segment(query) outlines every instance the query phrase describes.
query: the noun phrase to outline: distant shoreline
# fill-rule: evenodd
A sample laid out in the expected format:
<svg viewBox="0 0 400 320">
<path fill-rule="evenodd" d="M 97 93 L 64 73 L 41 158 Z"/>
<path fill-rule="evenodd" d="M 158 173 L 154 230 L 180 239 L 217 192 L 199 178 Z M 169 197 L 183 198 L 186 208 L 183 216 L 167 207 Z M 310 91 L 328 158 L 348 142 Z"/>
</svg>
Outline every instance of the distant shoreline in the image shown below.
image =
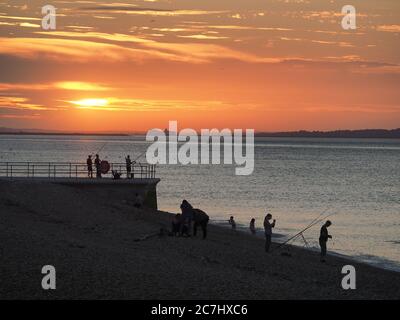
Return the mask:
<svg viewBox="0 0 400 320">
<path fill-rule="evenodd" d="M 400 128 L 395 129 L 374 129 L 352 130 L 319 131 L 308 131 L 304 130 L 287 132 L 256 132 L 254 137 L 266 137 L 289 138 L 338 138 L 383 139 L 400 139 Z M 0 135 L 43 135 L 50 136 L 48 135 L 61 136 L 135 136 L 146 135 L 146 132 L 60 132 L 44 131 L 33 129 L 21 129 L 21 130 L 9 128 L 0 128 Z"/>
<path fill-rule="evenodd" d="M 51 132 L 47 133 L 35 132 L 0 132 L 0 135 L 34 135 L 55 136 L 126 136 L 139 135 L 143 135 L 140 133 L 127 134 L 121 133 L 114 133 L 116 134 L 110 133 L 59 133 Z"/>
<path fill-rule="evenodd" d="M 284 132 L 270 133 L 262 132 L 256 133 L 256 137 L 284 137 L 291 138 L 295 137 L 300 138 L 356 138 L 379 139 L 400 139 L 400 128 L 396 129 L 389 130 L 385 129 L 375 129 L 353 130 L 346 130 L 324 131 L 304 131 L 304 130 L 292 132 Z"/>
</svg>

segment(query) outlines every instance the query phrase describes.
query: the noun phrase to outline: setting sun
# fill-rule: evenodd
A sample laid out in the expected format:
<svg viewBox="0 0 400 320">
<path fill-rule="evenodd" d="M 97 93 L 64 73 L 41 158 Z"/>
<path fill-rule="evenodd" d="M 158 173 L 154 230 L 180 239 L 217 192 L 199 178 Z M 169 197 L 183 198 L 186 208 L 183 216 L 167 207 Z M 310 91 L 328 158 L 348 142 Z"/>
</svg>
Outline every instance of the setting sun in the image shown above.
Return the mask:
<svg viewBox="0 0 400 320">
<path fill-rule="evenodd" d="M 69 101 L 73 104 L 77 106 L 82 108 L 89 107 L 103 107 L 108 105 L 108 100 L 106 99 L 96 99 L 90 98 L 92 99 L 83 99 L 75 101 Z"/>
</svg>

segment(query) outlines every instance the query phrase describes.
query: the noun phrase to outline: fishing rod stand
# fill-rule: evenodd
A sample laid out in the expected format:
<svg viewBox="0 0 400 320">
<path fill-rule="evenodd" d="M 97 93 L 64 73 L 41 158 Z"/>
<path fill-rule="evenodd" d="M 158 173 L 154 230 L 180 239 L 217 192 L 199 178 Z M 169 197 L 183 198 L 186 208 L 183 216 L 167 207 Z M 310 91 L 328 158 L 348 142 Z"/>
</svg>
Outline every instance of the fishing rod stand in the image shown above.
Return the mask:
<svg viewBox="0 0 400 320">
<path fill-rule="evenodd" d="M 301 236 L 304 242 L 305 246 L 305 247 L 309 248 L 309 245 L 304 236 L 303 233 L 300 233 Z"/>
</svg>

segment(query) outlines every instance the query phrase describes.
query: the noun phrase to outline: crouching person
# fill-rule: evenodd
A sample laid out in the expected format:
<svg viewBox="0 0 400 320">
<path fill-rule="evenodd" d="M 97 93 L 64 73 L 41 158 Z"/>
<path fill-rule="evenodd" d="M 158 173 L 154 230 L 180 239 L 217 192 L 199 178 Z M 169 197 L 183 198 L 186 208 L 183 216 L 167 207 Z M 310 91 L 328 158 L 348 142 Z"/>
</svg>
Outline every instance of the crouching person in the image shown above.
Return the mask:
<svg viewBox="0 0 400 320">
<path fill-rule="evenodd" d="M 207 235 L 207 227 L 209 220 L 209 216 L 203 211 L 199 209 L 193 209 L 193 218 L 194 222 L 193 231 L 193 235 L 196 236 L 197 232 L 197 227 L 201 227 L 203 234 L 203 239 L 206 239 Z"/>
</svg>

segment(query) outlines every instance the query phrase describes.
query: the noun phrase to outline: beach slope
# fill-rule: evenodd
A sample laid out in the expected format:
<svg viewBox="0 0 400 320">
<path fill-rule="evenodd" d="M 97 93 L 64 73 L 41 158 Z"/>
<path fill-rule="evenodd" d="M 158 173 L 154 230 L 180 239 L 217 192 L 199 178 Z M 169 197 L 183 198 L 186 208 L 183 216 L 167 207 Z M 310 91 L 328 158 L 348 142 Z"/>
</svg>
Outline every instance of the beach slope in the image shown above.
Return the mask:
<svg viewBox="0 0 400 320">
<path fill-rule="evenodd" d="M 264 253 L 262 239 L 216 226 L 210 225 L 208 239 L 171 237 L 158 234 L 161 228 L 169 228 L 172 214 L 148 209 L 136 209 L 128 202 L 118 199 L 110 199 L 93 191 L 90 187 L 77 187 L 45 182 L 37 183 L 30 181 L 0 181 L 0 299 L 400 299 L 400 273 L 388 271 L 336 257 L 329 257 L 327 264 L 321 264 L 317 253 L 290 247 L 291 256 L 283 256 L 280 251 L 269 255 Z M 357 273 L 357 290 L 343 290 L 341 286 L 341 268 L 347 264 L 355 265 Z M 44 265 L 52 265 L 56 268 L 57 290 L 43 290 L 41 286 L 42 277 L 41 270 Z"/>
</svg>

